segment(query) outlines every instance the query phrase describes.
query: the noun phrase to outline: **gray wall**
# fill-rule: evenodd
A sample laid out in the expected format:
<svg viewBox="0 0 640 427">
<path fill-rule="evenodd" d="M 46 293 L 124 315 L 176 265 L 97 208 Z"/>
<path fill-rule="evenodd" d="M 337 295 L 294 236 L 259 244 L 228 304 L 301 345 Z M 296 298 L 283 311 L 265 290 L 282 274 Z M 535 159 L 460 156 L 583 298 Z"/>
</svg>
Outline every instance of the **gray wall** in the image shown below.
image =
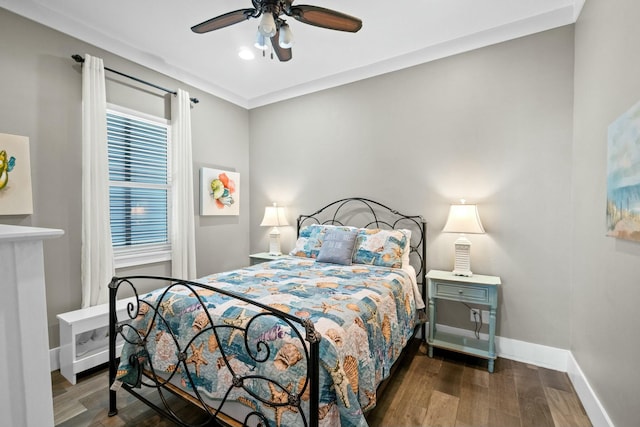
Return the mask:
<svg viewBox="0 0 640 427">
<path fill-rule="evenodd" d="M 264 251 L 268 246 L 267 230 L 259 226 L 264 207 L 274 201 L 289 207 L 289 221 L 341 197 L 360 196 L 371 198 L 409 214 L 422 214 L 429 223 L 428 269 L 453 269 L 453 243 L 458 236 L 441 233 L 450 204 L 462 198 L 478 204 L 487 235 L 472 235 L 472 271 L 501 276 L 503 281 L 497 333 L 505 337 L 562 348 L 570 347 L 571 181 L 573 93 L 573 25 L 546 32 L 260 108 L 250 111 L 251 205 L 251 251 Z M 470 329 L 467 310 L 458 304 L 443 314 L 445 323 Z M 290 250 L 295 240 L 294 226 L 282 229 L 283 249 Z"/>
<path fill-rule="evenodd" d="M 0 70 L 2 94 L 0 98 L 0 132 L 29 136 L 33 187 L 34 214 L 27 216 L 2 216 L 1 223 L 59 228 L 65 231 L 64 237 L 45 242 L 45 266 L 50 346 L 57 347 L 59 340 L 57 314 L 79 308 L 81 300 L 80 268 L 81 226 L 81 68 L 73 62 L 69 55 L 86 53 L 103 58 L 106 66 L 172 89 L 181 87 L 202 101 L 192 108 L 194 179 L 196 195 L 195 209 L 198 213 L 198 168 L 202 166 L 220 167 L 241 172 L 241 214 L 237 217 L 196 217 L 197 261 L 198 275 L 239 267 L 248 263 L 249 243 L 249 155 L 248 112 L 244 109 L 55 31 L 0 9 Z M 107 73 L 107 101 L 148 113 L 169 118 L 170 110 L 167 97 L 162 92 Z M 170 275 L 170 263 L 160 263 L 118 272 L 118 274 L 135 272 Z"/>
<path fill-rule="evenodd" d="M 637 315 L 640 298 L 640 244 L 605 236 L 606 226 L 605 218 L 607 157 L 607 128 L 617 118 L 640 100 L 640 58 L 638 54 L 640 3 L 636 0 L 622 0 L 614 2 L 587 1 L 576 27 L 575 48 L 575 112 L 573 160 L 573 221 L 572 245 L 575 252 L 571 304 L 572 340 L 571 351 L 616 426 L 638 425 L 640 380 L 637 360 L 640 349 Z"/>
</svg>

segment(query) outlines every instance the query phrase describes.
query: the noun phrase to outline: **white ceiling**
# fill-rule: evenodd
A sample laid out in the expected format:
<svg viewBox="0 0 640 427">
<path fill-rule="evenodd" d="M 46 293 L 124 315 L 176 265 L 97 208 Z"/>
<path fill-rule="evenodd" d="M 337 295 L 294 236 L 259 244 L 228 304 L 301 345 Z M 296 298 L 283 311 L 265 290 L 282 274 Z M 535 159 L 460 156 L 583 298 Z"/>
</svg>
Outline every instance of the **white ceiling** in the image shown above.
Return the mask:
<svg viewBox="0 0 640 427">
<path fill-rule="evenodd" d="M 252 7 L 251 0 L 0 0 L 0 6 L 21 15 L 170 76 L 246 108 L 252 108 L 388 72 L 473 49 L 575 22 L 585 0 L 299 0 L 295 4 L 310 4 L 336 10 L 360 18 L 364 27 L 357 33 L 346 33 L 310 26 L 292 19 L 288 21 L 295 37 L 292 60 L 284 63 L 261 56 L 261 52 L 252 47 L 258 23 L 256 18 L 206 34 L 194 34 L 189 27 L 215 16 L 234 10 Z M 255 50 L 256 58 L 250 62 L 239 58 L 238 52 L 243 46 Z"/>
</svg>

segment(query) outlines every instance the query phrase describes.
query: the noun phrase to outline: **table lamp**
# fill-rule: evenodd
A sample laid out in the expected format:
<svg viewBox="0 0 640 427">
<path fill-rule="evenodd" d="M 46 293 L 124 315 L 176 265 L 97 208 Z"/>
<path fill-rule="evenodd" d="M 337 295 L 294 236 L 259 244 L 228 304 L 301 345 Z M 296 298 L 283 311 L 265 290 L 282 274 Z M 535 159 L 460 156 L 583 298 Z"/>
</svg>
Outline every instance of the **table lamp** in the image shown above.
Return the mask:
<svg viewBox="0 0 640 427">
<path fill-rule="evenodd" d="M 480 234 L 485 233 L 477 209 L 477 205 L 473 204 L 466 204 L 462 199 L 460 204 L 452 204 L 450 207 L 448 218 L 442 232 L 460 233 L 460 237 L 455 242 L 455 261 L 453 274 L 460 276 L 473 276 L 470 268 L 470 252 L 471 242 L 464 234 Z"/>
<path fill-rule="evenodd" d="M 280 247 L 280 232 L 278 229 L 279 226 L 285 226 L 289 225 L 285 215 L 285 211 L 284 207 L 277 206 L 277 204 L 273 202 L 273 206 L 266 206 L 264 216 L 260 225 L 263 226 L 273 227 L 269 233 L 270 240 L 269 247 L 269 255 L 277 256 L 282 254 Z"/>
</svg>

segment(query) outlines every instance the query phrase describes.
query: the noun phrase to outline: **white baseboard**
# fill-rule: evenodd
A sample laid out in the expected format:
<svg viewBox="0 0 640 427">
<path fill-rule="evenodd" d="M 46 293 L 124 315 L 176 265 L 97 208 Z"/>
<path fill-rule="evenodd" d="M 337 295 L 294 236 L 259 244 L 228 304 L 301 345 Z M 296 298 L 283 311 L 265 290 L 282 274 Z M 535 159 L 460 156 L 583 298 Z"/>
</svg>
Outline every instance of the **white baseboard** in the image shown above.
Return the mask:
<svg viewBox="0 0 640 427">
<path fill-rule="evenodd" d="M 567 360 L 571 351 L 553 347 L 500 337 L 496 337 L 496 346 L 498 356 L 508 359 L 563 372 L 567 372 Z"/>
<path fill-rule="evenodd" d="M 570 352 L 566 350 L 497 336 L 495 339 L 496 348 L 496 352 L 499 357 L 560 371 L 567 372 L 567 362 Z M 448 333 L 452 333 L 473 338 L 475 333 L 470 330 L 462 329 L 444 325 L 437 325 L 437 329 Z M 488 340 L 488 334 L 480 333 L 480 339 Z"/>
<path fill-rule="evenodd" d="M 613 423 L 569 350 L 562 349 L 501 337 L 496 337 L 496 350 L 499 357 L 563 372 L 567 373 L 585 409 L 593 427 L 614 427 Z M 438 329 L 444 332 L 454 333 L 471 337 L 475 336 L 472 330 L 456 328 L 445 325 L 438 325 Z M 59 370 L 59 346 L 49 350 L 51 371 Z M 488 339 L 487 334 L 480 334 L 481 339 Z"/>
<path fill-rule="evenodd" d="M 52 372 L 60 369 L 59 357 L 59 353 L 60 351 L 59 347 L 54 348 L 49 350 L 50 366 Z"/>
<path fill-rule="evenodd" d="M 578 364 L 573 356 L 570 352 L 568 359 L 568 366 L 567 373 L 586 412 L 593 426 L 594 427 L 615 427 L 609 416 L 594 392 Z"/>
</svg>

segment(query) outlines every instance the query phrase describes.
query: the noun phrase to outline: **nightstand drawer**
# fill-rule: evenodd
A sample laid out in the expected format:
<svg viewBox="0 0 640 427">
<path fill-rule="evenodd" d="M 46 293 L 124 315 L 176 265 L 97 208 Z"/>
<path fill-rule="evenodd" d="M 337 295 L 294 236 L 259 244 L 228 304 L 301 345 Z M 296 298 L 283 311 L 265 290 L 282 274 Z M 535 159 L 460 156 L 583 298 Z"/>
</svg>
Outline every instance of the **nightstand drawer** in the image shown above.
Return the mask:
<svg viewBox="0 0 640 427">
<path fill-rule="evenodd" d="M 439 298 L 452 299 L 458 301 L 463 301 L 481 304 L 489 304 L 489 289 L 476 286 L 467 286 L 458 284 L 435 282 L 435 297 Z"/>
</svg>

